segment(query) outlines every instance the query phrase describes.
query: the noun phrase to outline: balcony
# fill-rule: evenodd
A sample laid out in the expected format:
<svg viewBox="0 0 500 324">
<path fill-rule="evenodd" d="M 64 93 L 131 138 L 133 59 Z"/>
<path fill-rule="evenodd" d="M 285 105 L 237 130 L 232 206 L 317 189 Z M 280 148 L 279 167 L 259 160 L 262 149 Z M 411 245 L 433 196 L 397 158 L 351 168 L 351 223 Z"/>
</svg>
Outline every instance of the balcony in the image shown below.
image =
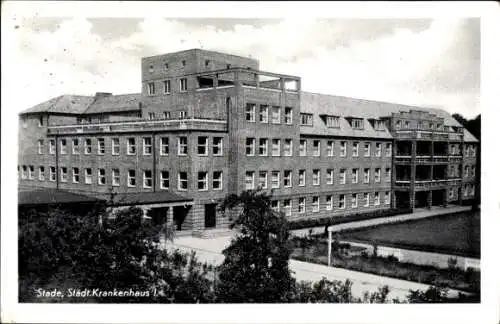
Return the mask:
<svg viewBox="0 0 500 324">
<path fill-rule="evenodd" d="M 428 190 L 444 188 L 446 187 L 459 185 L 461 182 L 461 178 L 453 178 L 449 179 L 438 179 L 430 180 L 432 179 L 424 180 L 416 180 L 414 183 L 415 190 L 422 189 Z M 395 180 L 395 189 L 409 189 L 412 181 L 404 179 L 406 180 Z"/>
<path fill-rule="evenodd" d="M 415 129 L 408 129 L 406 130 L 395 130 L 393 134 L 395 138 L 399 140 L 406 139 L 416 139 L 438 141 L 461 141 L 464 134 L 460 133 L 442 131 L 426 131 Z"/>
<path fill-rule="evenodd" d="M 148 120 L 142 120 L 122 122 L 95 123 L 89 124 L 57 125 L 48 127 L 48 135 L 79 134 L 106 133 L 139 132 L 164 131 L 177 131 L 181 130 L 190 131 L 202 131 L 227 132 L 227 123 L 225 120 L 207 119 L 200 119 L 190 118 L 192 119 Z"/>
</svg>

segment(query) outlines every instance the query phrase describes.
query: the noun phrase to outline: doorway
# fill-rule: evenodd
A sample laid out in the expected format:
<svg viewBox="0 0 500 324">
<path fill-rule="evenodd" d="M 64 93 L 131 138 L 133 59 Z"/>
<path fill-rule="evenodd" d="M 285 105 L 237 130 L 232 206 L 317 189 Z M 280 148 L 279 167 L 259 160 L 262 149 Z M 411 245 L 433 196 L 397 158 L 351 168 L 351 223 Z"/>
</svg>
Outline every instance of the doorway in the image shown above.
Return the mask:
<svg viewBox="0 0 500 324">
<path fill-rule="evenodd" d="M 173 219 L 175 226 L 176 224 L 176 229 L 177 231 L 181 231 L 182 229 L 182 225 L 187 215 L 188 210 L 189 209 L 183 206 L 175 206 L 173 210 Z"/>
<path fill-rule="evenodd" d="M 205 228 L 212 228 L 216 227 L 216 208 L 217 204 L 205 204 Z"/>
</svg>

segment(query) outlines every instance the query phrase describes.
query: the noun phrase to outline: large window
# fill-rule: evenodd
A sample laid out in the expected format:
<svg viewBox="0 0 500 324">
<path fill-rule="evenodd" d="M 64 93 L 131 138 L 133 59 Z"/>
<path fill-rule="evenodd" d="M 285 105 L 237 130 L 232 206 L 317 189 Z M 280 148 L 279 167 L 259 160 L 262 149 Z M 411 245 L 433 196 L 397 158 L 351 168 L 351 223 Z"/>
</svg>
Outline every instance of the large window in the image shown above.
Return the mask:
<svg viewBox="0 0 500 324">
<path fill-rule="evenodd" d="M 357 142 L 353 142 L 352 151 L 352 156 L 354 157 L 358 157 L 359 155 L 359 143 Z"/>
<path fill-rule="evenodd" d="M 376 206 L 380 205 L 380 196 L 379 192 L 375 192 L 374 195 L 374 205 Z"/>
<path fill-rule="evenodd" d="M 380 182 L 381 174 L 381 170 L 380 168 L 376 168 L 375 171 L 374 181 L 376 182 Z"/>
<path fill-rule="evenodd" d="M 285 107 L 284 118 L 284 123 L 290 125 L 293 123 L 293 115 L 292 113 L 293 111 L 291 107 Z"/>
<path fill-rule="evenodd" d="M 120 186 L 120 173 L 119 169 L 112 169 L 112 186 Z"/>
<path fill-rule="evenodd" d="M 385 171 L 385 180 L 386 182 L 390 182 L 391 180 L 391 168 L 386 168 Z"/>
<path fill-rule="evenodd" d="M 281 107 L 277 106 L 273 106 L 272 109 L 272 117 L 271 122 L 274 124 L 280 124 L 281 122 Z"/>
<path fill-rule="evenodd" d="M 302 197 L 303 198 L 299 198 L 299 205 L 298 212 L 302 214 L 303 213 L 305 213 L 306 207 L 306 198 Z"/>
<path fill-rule="evenodd" d="M 251 122 L 255 122 L 256 104 L 251 103 L 247 103 L 246 108 L 246 112 L 245 117 L 246 115 L 246 121 Z"/>
<path fill-rule="evenodd" d="M 254 156 L 255 154 L 255 138 L 246 138 L 246 155 L 249 156 Z"/>
<path fill-rule="evenodd" d="M 169 154 L 169 138 L 167 137 L 161 137 L 160 140 L 160 155 L 163 156 L 168 156 Z"/>
<path fill-rule="evenodd" d="M 259 171 L 259 174 L 258 187 L 262 189 L 267 189 L 267 184 L 268 180 L 267 171 Z"/>
<path fill-rule="evenodd" d="M 204 156 L 208 155 L 208 137 L 200 136 L 198 138 L 198 148 L 197 146 L 198 155 L 200 155 Z"/>
<path fill-rule="evenodd" d="M 245 174 L 245 188 L 246 190 L 250 190 L 254 189 L 254 180 L 255 175 L 254 171 L 247 171 Z"/>
<path fill-rule="evenodd" d="M 292 214 L 292 204 L 290 199 L 285 199 L 283 202 L 283 208 L 285 216 L 291 216 Z"/>
<path fill-rule="evenodd" d="M 55 141 L 54 139 L 50 139 L 49 142 L 49 154 L 55 154 Z"/>
<path fill-rule="evenodd" d="M 22 167 L 21 179 L 27 179 L 27 167 L 28 166 L 24 165 Z"/>
<path fill-rule="evenodd" d="M 128 187 L 135 187 L 136 185 L 136 171 L 134 170 L 128 170 L 128 172 L 127 183 Z"/>
<path fill-rule="evenodd" d="M 280 209 L 280 205 L 278 200 L 272 200 L 271 203 L 271 209 L 275 212 L 279 213 Z"/>
<path fill-rule="evenodd" d="M 391 143 L 387 143 L 386 146 L 386 157 L 391 157 L 392 155 L 392 145 Z"/>
<path fill-rule="evenodd" d="M 163 82 L 164 90 L 164 94 L 170 94 L 171 90 L 171 81 L 169 80 L 164 80 Z"/>
<path fill-rule="evenodd" d="M 152 171 L 150 170 L 143 170 L 143 188 L 152 188 Z"/>
<path fill-rule="evenodd" d="M 259 117 L 259 121 L 262 123 L 268 123 L 269 115 L 269 109 L 268 105 L 260 105 Z"/>
<path fill-rule="evenodd" d="M 345 209 L 346 201 L 345 195 L 344 194 L 340 194 L 339 197 L 339 209 Z"/>
<path fill-rule="evenodd" d="M 197 188 L 199 191 L 203 191 L 208 190 L 208 173 L 206 172 L 198 172 Z"/>
<path fill-rule="evenodd" d="M 92 153 L 92 143 L 90 138 L 86 138 L 84 141 L 84 154 L 86 154 L 87 155 Z"/>
<path fill-rule="evenodd" d="M 271 188 L 275 189 L 280 187 L 280 172 L 278 171 L 272 171 L 271 176 Z"/>
<path fill-rule="evenodd" d="M 119 155 L 120 153 L 120 143 L 119 138 L 113 138 L 111 139 L 112 149 L 112 155 Z"/>
<path fill-rule="evenodd" d="M 327 195 L 326 198 L 326 210 L 330 211 L 333 210 L 333 196 L 331 195 Z"/>
<path fill-rule="evenodd" d="M 391 192 L 387 191 L 385 193 L 385 198 L 384 200 L 386 205 L 389 205 L 390 203 L 390 193 Z"/>
<path fill-rule="evenodd" d="M 104 185 L 106 184 L 106 180 L 105 169 L 98 169 L 98 184 L 100 185 Z"/>
<path fill-rule="evenodd" d="M 346 169 L 340 169 L 339 174 L 339 180 L 340 184 L 345 184 L 346 182 Z"/>
<path fill-rule="evenodd" d="M 169 175 L 169 171 L 161 171 L 160 174 L 160 188 L 163 189 L 169 189 L 170 179 Z"/>
<path fill-rule="evenodd" d="M 178 138 L 178 154 L 179 156 L 183 156 L 187 155 L 188 151 L 188 146 L 187 137 L 183 136 L 179 137 Z"/>
<path fill-rule="evenodd" d="M 214 171 L 213 174 L 212 188 L 215 190 L 221 190 L 222 188 L 222 171 Z"/>
<path fill-rule="evenodd" d="M 364 171 L 363 182 L 365 183 L 369 183 L 370 181 L 370 170 L 369 168 L 365 168 Z"/>
<path fill-rule="evenodd" d="M 105 142 L 104 138 L 99 138 L 97 139 L 98 147 L 98 154 L 100 155 L 104 155 L 105 153 Z"/>
<path fill-rule="evenodd" d="M 314 186 L 319 186 L 320 184 L 320 171 L 319 169 L 315 169 L 314 168 L 312 177 L 313 185 Z"/>
<path fill-rule="evenodd" d="M 53 182 L 56 181 L 56 168 L 54 166 L 50 166 L 49 169 L 49 180 Z M 91 184 L 91 181 L 90 182 Z"/>
<path fill-rule="evenodd" d="M 128 138 L 127 141 L 127 154 L 130 155 L 135 155 L 136 153 L 136 143 L 135 138 Z"/>
<path fill-rule="evenodd" d="M 155 84 L 152 82 L 151 82 L 147 84 L 148 94 L 149 95 L 154 95 L 155 93 Z"/>
<path fill-rule="evenodd" d="M 266 138 L 260 138 L 259 141 L 259 155 L 262 156 L 267 156 L 268 154 L 268 139 Z"/>
<path fill-rule="evenodd" d="M 34 166 L 32 165 L 31 164 L 28 168 L 28 178 L 29 180 L 33 180 L 34 178 Z"/>
<path fill-rule="evenodd" d="M 342 157 L 346 157 L 347 153 L 347 142 L 345 141 L 341 141 L 340 144 L 340 156 Z"/>
<path fill-rule="evenodd" d="M 188 86 L 187 83 L 187 78 L 181 78 L 179 82 L 180 90 L 180 92 L 184 92 L 187 91 Z"/>
<path fill-rule="evenodd" d="M 364 155 L 365 157 L 369 157 L 371 153 L 371 144 L 369 143 L 365 143 L 364 146 Z"/>
<path fill-rule="evenodd" d="M 358 206 L 358 194 L 352 194 L 351 199 L 351 208 L 357 208 Z"/>
<path fill-rule="evenodd" d="M 299 145 L 299 155 L 302 156 L 306 156 L 307 154 L 307 141 L 305 140 L 300 140 Z"/>
<path fill-rule="evenodd" d="M 67 167 L 61 167 L 60 170 L 60 181 L 63 182 L 67 182 L 68 178 L 68 174 Z"/>
<path fill-rule="evenodd" d="M 284 173 L 284 178 L 283 176 L 284 183 L 284 187 L 292 187 L 292 171 L 290 170 L 285 170 Z"/>
<path fill-rule="evenodd" d="M 39 181 L 45 181 L 45 168 L 44 166 L 40 166 L 38 171 L 39 173 L 39 178 L 38 176 Z"/>
<path fill-rule="evenodd" d="M 42 140 L 38 140 L 37 145 L 38 143 L 38 154 L 43 154 L 44 148 L 44 141 Z"/>
<path fill-rule="evenodd" d="M 182 191 L 186 191 L 188 188 L 188 179 L 187 172 L 179 172 L 178 175 L 178 190 Z"/>
<path fill-rule="evenodd" d="M 222 156 L 223 154 L 223 138 L 221 137 L 213 137 L 213 155 L 216 156 Z"/>
<path fill-rule="evenodd" d="M 315 212 L 319 212 L 320 208 L 320 201 L 318 196 L 313 196 L 312 199 L 312 211 Z"/>
<path fill-rule="evenodd" d="M 281 143 L 280 139 L 272 139 L 272 156 L 280 156 Z"/>
<path fill-rule="evenodd" d="M 377 157 L 381 157 L 382 144 L 380 143 L 376 143 L 376 147 L 375 156 Z"/>
<path fill-rule="evenodd" d="M 152 138 L 150 137 L 146 137 L 144 138 L 143 139 L 143 155 L 151 155 L 152 153 Z"/>
</svg>

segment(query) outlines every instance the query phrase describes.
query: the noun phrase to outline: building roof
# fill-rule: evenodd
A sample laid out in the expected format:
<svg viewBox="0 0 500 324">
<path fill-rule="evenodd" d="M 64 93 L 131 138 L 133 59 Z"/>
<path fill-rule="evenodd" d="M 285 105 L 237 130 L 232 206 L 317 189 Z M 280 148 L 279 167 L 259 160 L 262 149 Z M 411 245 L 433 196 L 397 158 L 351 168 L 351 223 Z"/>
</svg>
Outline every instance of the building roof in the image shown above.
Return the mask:
<svg viewBox="0 0 500 324">
<path fill-rule="evenodd" d="M 87 203 L 96 203 L 102 201 L 102 199 L 81 194 L 79 194 L 63 190 L 51 188 L 39 188 L 39 189 L 19 191 L 18 198 L 18 205 L 37 205 L 60 204 Z"/>
<path fill-rule="evenodd" d="M 94 97 L 90 96 L 64 95 L 62 95 L 44 102 L 37 105 L 22 112 L 20 114 L 40 113 L 44 112 L 51 113 L 78 114 L 83 113 L 93 101 Z"/>
<path fill-rule="evenodd" d="M 160 191 L 158 192 L 148 192 L 126 193 L 120 193 L 116 194 L 113 200 L 113 205 L 141 205 L 148 204 L 164 203 L 185 202 L 194 200 L 168 191 Z M 109 197 L 109 195 L 106 196 Z"/>
<path fill-rule="evenodd" d="M 139 105 L 141 98 L 141 93 L 136 93 L 134 94 L 112 95 L 106 96 L 102 96 L 96 97 L 93 103 L 85 110 L 84 114 L 109 113 L 115 112 L 136 111 L 140 110 Z"/>
<path fill-rule="evenodd" d="M 371 126 L 367 119 L 378 119 L 384 117 L 388 117 L 393 113 L 397 113 L 402 111 L 419 110 L 433 113 L 440 117 L 444 118 L 445 125 L 452 126 L 462 126 L 459 122 L 454 119 L 449 113 L 441 109 L 412 106 L 393 103 L 374 101 L 362 99 L 305 92 L 301 92 L 300 101 L 301 112 L 309 113 L 313 113 L 313 126 L 301 126 L 300 130 L 301 134 L 316 135 L 344 136 L 349 137 L 392 138 L 388 130 L 382 131 L 375 131 Z M 344 118 L 340 118 L 340 128 L 328 128 L 321 118 L 323 114 L 343 117 L 348 116 L 362 118 L 365 120 L 364 125 L 364 130 L 354 130 Z M 471 133 L 464 129 L 464 141 L 471 142 L 476 142 L 478 141 Z"/>
</svg>

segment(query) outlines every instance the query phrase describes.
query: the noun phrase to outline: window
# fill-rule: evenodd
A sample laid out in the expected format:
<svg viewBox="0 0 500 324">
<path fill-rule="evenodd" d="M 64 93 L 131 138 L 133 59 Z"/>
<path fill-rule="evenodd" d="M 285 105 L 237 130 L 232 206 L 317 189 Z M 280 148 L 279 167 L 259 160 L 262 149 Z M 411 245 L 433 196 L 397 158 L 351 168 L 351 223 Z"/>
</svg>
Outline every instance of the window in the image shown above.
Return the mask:
<svg viewBox="0 0 500 324">
<path fill-rule="evenodd" d="M 267 105 L 260 105 L 259 117 L 259 121 L 262 123 L 268 123 L 268 110 L 269 110 Z"/>
<path fill-rule="evenodd" d="M 67 140 L 65 139 L 61 139 L 60 142 L 60 154 L 67 154 Z"/>
<path fill-rule="evenodd" d="M 169 189 L 169 172 L 167 171 L 161 171 L 160 174 L 160 188 L 163 189 Z"/>
<path fill-rule="evenodd" d="M 134 170 L 128 170 L 128 177 L 127 179 L 128 187 L 135 187 L 136 185 L 136 171 Z"/>
<path fill-rule="evenodd" d="M 266 138 L 263 138 L 259 139 L 259 155 L 262 156 L 267 156 L 268 154 L 268 139 Z"/>
<path fill-rule="evenodd" d="M 291 200 L 289 199 L 285 199 L 283 202 L 283 207 L 285 216 L 291 216 L 292 214 L 292 209 Z"/>
<path fill-rule="evenodd" d="M 203 191 L 208 189 L 208 176 L 207 172 L 198 172 L 198 176 L 197 187 L 199 191 Z"/>
<path fill-rule="evenodd" d="M 340 184 L 346 184 L 346 170 L 344 169 L 340 169 L 339 176 L 340 180 Z"/>
<path fill-rule="evenodd" d="M 351 208 L 357 208 L 358 206 L 358 194 L 352 194 L 351 199 Z"/>
<path fill-rule="evenodd" d="M 44 141 L 42 140 L 38 140 L 37 144 L 38 146 L 38 154 L 43 154 L 44 146 Z"/>
<path fill-rule="evenodd" d="M 410 127 L 410 122 L 409 121 L 405 121 L 404 127 L 405 129 L 409 129 Z"/>
<path fill-rule="evenodd" d="M 164 94 L 170 94 L 171 90 L 171 82 L 170 80 L 167 80 L 163 81 L 164 90 Z"/>
<path fill-rule="evenodd" d="M 469 166 L 465 166 L 464 175 L 465 177 L 469 177 Z"/>
<path fill-rule="evenodd" d="M 148 119 L 150 120 L 154 120 L 155 118 L 155 113 L 153 112 L 149 112 L 148 115 Z"/>
<path fill-rule="evenodd" d="M 327 127 L 332 128 L 338 128 L 340 127 L 339 118 L 340 117 L 334 116 L 326 116 L 326 123 Z"/>
<path fill-rule="evenodd" d="M 178 154 L 179 156 L 183 156 L 187 155 L 188 151 L 188 148 L 187 137 L 183 136 L 179 137 L 178 138 Z"/>
<path fill-rule="evenodd" d="M 358 157 L 359 155 L 359 143 L 357 142 L 353 142 L 352 152 L 352 156 L 354 157 Z"/>
<path fill-rule="evenodd" d="M 334 153 L 334 141 L 327 141 L 327 156 L 332 156 L 336 155 Z"/>
<path fill-rule="evenodd" d="M 380 196 L 379 192 L 375 192 L 374 195 L 374 204 L 375 206 L 379 206 L 380 204 Z"/>
<path fill-rule="evenodd" d="M 112 155 L 119 155 L 120 153 L 120 143 L 119 138 L 112 138 L 111 141 L 112 151 Z"/>
<path fill-rule="evenodd" d="M 386 157 L 391 157 L 392 155 L 392 145 L 391 143 L 387 143 L 386 146 Z"/>
<path fill-rule="evenodd" d="M 299 198 L 299 205 L 298 212 L 302 214 L 303 213 L 305 213 L 306 203 L 306 199 L 304 198 Z"/>
<path fill-rule="evenodd" d="M 38 169 L 38 170 L 39 178 L 38 176 L 39 181 L 45 181 L 45 170 L 44 166 L 40 166 Z"/>
<path fill-rule="evenodd" d="M 34 166 L 30 165 L 28 168 L 28 178 L 29 180 L 33 180 L 34 178 Z"/>
<path fill-rule="evenodd" d="M 144 137 L 143 140 L 143 155 L 151 155 L 152 153 L 152 138 L 150 137 Z"/>
<path fill-rule="evenodd" d="M 302 156 L 306 156 L 307 154 L 307 141 L 305 140 L 300 140 L 299 145 L 299 155 Z"/>
<path fill-rule="evenodd" d="M 44 123 L 43 118 L 43 116 L 40 116 L 38 120 L 38 127 L 42 127 Z"/>
<path fill-rule="evenodd" d="M 169 153 L 169 138 L 167 137 L 161 137 L 160 140 L 160 155 L 163 156 L 167 156 Z"/>
<path fill-rule="evenodd" d="M 90 138 L 86 138 L 84 142 L 84 154 L 86 154 L 87 155 L 92 153 L 92 145 L 91 140 Z"/>
<path fill-rule="evenodd" d="M 179 119 L 183 119 L 187 118 L 187 112 L 185 111 L 179 111 Z"/>
<path fill-rule="evenodd" d="M 370 150 L 371 152 L 371 144 L 369 143 L 365 143 L 364 146 L 364 155 L 365 157 L 369 157 L 371 153 Z"/>
<path fill-rule="evenodd" d="M 22 172 L 21 177 L 22 179 L 26 179 L 27 177 L 27 167 L 28 166 L 24 165 L 22 167 Z"/>
<path fill-rule="evenodd" d="M 319 186 L 320 184 L 320 170 L 318 169 L 314 169 L 313 172 L 312 180 L 313 182 L 313 186 Z"/>
<path fill-rule="evenodd" d="M 105 169 L 98 169 L 98 184 L 101 185 L 105 185 L 106 183 L 105 173 Z"/>
<path fill-rule="evenodd" d="M 385 126 L 383 121 L 379 120 L 375 120 L 374 123 L 374 129 L 378 131 L 382 131 L 385 130 Z"/>
<path fill-rule="evenodd" d="M 249 156 L 253 156 L 255 153 L 255 138 L 246 138 L 246 155 Z"/>
<path fill-rule="evenodd" d="M 252 103 L 247 103 L 246 107 L 246 111 L 245 115 L 246 117 L 246 121 L 251 122 L 255 122 L 255 115 L 256 105 Z"/>
<path fill-rule="evenodd" d="M 326 183 L 329 185 L 333 185 L 334 183 L 334 169 L 327 169 L 327 176 Z"/>
<path fill-rule="evenodd" d="M 381 170 L 380 168 L 376 168 L 375 171 L 375 175 L 374 179 L 375 177 L 374 181 L 376 182 L 380 182 L 381 174 Z"/>
<path fill-rule="evenodd" d="M 127 141 L 127 154 L 130 155 L 135 155 L 136 153 L 136 143 L 135 138 L 128 138 Z"/>
<path fill-rule="evenodd" d="M 390 193 L 391 192 L 387 191 L 385 193 L 385 197 L 384 201 L 385 199 L 385 204 L 388 205 L 390 204 Z"/>
<path fill-rule="evenodd" d="M 205 67 L 208 67 L 210 62 L 209 60 L 205 60 Z"/>
<path fill-rule="evenodd" d="M 471 156 L 474 157 L 476 156 L 476 147 L 475 146 L 471 146 Z"/>
<path fill-rule="evenodd" d="M 312 211 L 315 212 L 319 212 L 320 206 L 320 201 L 318 196 L 313 196 L 312 199 Z"/>
<path fill-rule="evenodd" d="M 68 174 L 67 167 L 61 167 L 60 170 L 60 181 L 63 182 L 67 182 L 68 178 Z"/>
<path fill-rule="evenodd" d="M 112 186 L 119 186 L 120 184 L 120 173 L 119 169 L 112 169 Z"/>
<path fill-rule="evenodd" d="M 104 138 L 99 138 L 97 139 L 98 143 L 98 154 L 101 155 L 105 154 L 105 145 Z"/>
<path fill-rule="evenodd" d="M 340 194 L 339 197 L 339 209 L 345 209 L 345 203 L 346 205 L 345 196 L 344 194 Z"/>
<path fill-rule="evenodd" d="M 358 183 L 358 175 L 359 171 L 356 167 L 355 169 L 352 169 L 352 183 L 354 184 Z"/>
<path fill-rule="evenodd" d="M 466 184 L 464 187 L 463 192 L 463 197 L 467 197 L 468 195 L 469 189 L 469 185 Z"/>
<path fill-rule="evenodd" d="M 300 113 L 301 121 L 300 125 L 305 126 L 312 126 L 313 124 L 313 116 L 312 114 Z"/>
<path fill-rule="evenodd" d="M 271 121 L 273 124 L 280 124 L 281 122 L 281 107 L 277 106 L 273 106 L 272 108 L 272 112 Z"/>
<path fill-rule="evenodd" d="M 155 93 L 155 84 L 152 82 L 151 82 L 147 84 L 148 94 L 149 95 L 154 95 Z"/>
<path fill-rule="evenodd" d="M 280 211 L 279 206 L 279 202 L 278 200 L 274 200 L 272 201 L 271 202 L 271 207 L 273 211 L 278 213 Z"/>
<path fill-rule="evenodd" d="M 272 139 L 272 156 L 280 156 L 280 139 Z"/>
<path fill-rule="evenodd" d="M 178 190 L 185 191 L 188 189 L 188 183 L 187 172 L 179 172 L 178 175 Z"/>
<path fill-rule="evenodd" d="M 369 183 L 370 181 L 370 170 L 369 168 L 365 168 L 364 171 L 364 175 L 363 182 L 365 183 Z"/>
<path fill-rule="evenodd" d="M 471 177 L 475 177 L 476 169 L 476 167 L 475 166 L 471 166 Z"/>
<path fill-rule="evenodd" d="M 186 62 L 187 61 L 183 60 L 182 60 L 181 64 L 182 62 L 182 67 L 185 67 L 186 66 Z"/>
<path fill-rule="evenodd" d="M 73 176 L 73 180 L 72 178 L 73 183 L 79 183 L 79 168 L 73 168 L 72 170 Z"/>
<path fill-rule="evenodd" d="M 284 187 L 292 187 L 292 171 L 290 170 L 285 170 L 284 173 Z"/>
<path fill-rule="evenodd" d="M 247 171 L 245 174 L 245 189 L 248 190 L 254 189 L 254 172 L 252 171 Z"/>
<path fill-rule="evenodd" d="M 470 196 L 474 196 L 475 194 L 475 186 L 473 183 L 471 186 L 470 184 L 469 190 L 469 194 Z"/>
<path fill-rule="evenodd" d="M 165 111 L 164 113 L 163 111 L 163 118 L 166 119 L 170 119 L 171 117 L 171 115 L 169 111 Z"/>
<path fill-rule="evenodd" d="M 363 121 L 365 120 L 361 119 L 355 118 L 351 120 L 351 125 L 353 129 L 362 129 L 364 128 Z"/>
<path fill-rule="evenodd" d="M 401 129 L 401 120 L 397 120 L 396 122 L 396 126 L 394 127 L 398 130 L 399 129 Z"/>
<path fill-rule="evenodd" d="M 299 170 L 299 186 L 305 186 L 306 180 L 306 170 Z"/>
<path fill-rule="evenodd" d="M 347 153 L 347 145 L 346 141 L 341 141 L 340 144 L 340 156 L 342 157 L 346 157 Z"/>
<path fill-rule="evenodd" d="M 326 210 L 330 211 L 333 210 L 333 196 L 331 195 L 327 195 L 326 198 Z"/>
<path fill-rule="evenodd" d="M 198 151 L 198 155 L 200 155 L 204 156 L 208 155 L 208 147 L 207 149 L 208 143 L 208 137 L 199 136 L 198 139 L 198 145 L 197 149 Z"/>
<path fill-rule="evenodd" d="M 222 188 L 222 171 L 214 171 L 213 173 L 213 177 L 212 186 L 214 190 L 221 190 Z"/>
<path fill-rule="evenodd" d="M 369 207 L 370 202 L 370 198 L 369 193 L 364 193 L 363 196 L 364 207 Z"/>
<path fill-rule="evenodd" d="M 293 111 L 291 107 L 285 107 L 284 118 L 284 123 L 290 125 L 293 123 L 293 118 L 292 111 Z"/>
<path fill-rule="evenodd" d="M 187 91 L 187 78 L 181 78 L 180 81 L 180 92 L 184 92 Z"/>
<path fill-rule="evenodd" d="M 382 145 L 381 143 L 376 143 L 376 149 L 375 156 L 377 157 L 381 157 L 381 153 Z"/>
<path fill-rule="evenodd" d="M 280 186 L 280 172 L 278 171 L 272 171 L 271 176 L 272 174 L 271 181 L 271 188 L 279 188 Z"/>
<path fill-rule="evenodd" d="M 222 156 L 223 154 L 223 138 L 221 137 L 214 137 L 213 140 L 213 155 L 216 156 Z"/>
<path fill-rule="evenodd" d="M 321 150 L 321 145 L 319 144 L 321 144 L 320 140 L 314 140 L 313 143 L 313 156 L 320 156 Z"/>
<path fill-rule="evenodd" d="M 49 169 L 49 180 L 52 181 L 56 181 L 56 168 L 52 166 Z"/>
<path fill-rule="evenodd" d="M 284 142 L 284 156 L 292 156 L 293 154 L 293 144 L 292 139 L 285 139 Z"/>
<path fill-rule="evenodd" d="M 79 139 L 72 139 L 72 154 L 74 155 L 78 155 L 80 153 L 79 146 Z"/>
<path fill-rule="evenodd" d="M 259 177 L 258 188 L 265 189 L 267 189 L 267 171 L 259 171 Z"/>
<path fill-rule="evenodd" d="M 386 182 L 390 182 L 391 180 L 391 168 L 386 168 L 385 171 L 385 180 Z"/>
</svg>

